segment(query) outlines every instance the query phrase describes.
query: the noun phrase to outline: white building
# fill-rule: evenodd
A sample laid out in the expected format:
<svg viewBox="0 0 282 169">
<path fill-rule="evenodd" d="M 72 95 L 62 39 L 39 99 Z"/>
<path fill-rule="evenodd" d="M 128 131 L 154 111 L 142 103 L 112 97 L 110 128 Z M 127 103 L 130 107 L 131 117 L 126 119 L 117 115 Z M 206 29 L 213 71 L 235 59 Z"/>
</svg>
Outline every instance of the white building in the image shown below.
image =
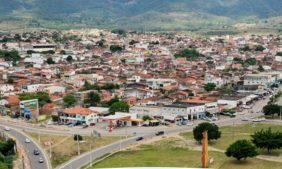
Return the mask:
<svg viewBox="0 0 282 169">
<path fill-rule="evenodd" d="M 29 85 L 22 85 L 22 87 L 21 92 L 25 92 L 30 93 L 36 92 L 43 91 L 43 89 L 45 85 L 41 84 L 31 84 Z"/>
<path fill-rule="evenodd" d="M 161 89 L 167 86 L 174 85 L 178 85 L 177 81 L 173 79 L 158 79 L 152 78 L 150 79 L 146 79 L 146 83 L 148 86 L 149 87 L 153 89 Z"/>
<path fill-rule="evenodd" d="M 281 73 L 270 72 L 268 73 L 251 74 L 249 74 L 245 75 L 244 80 L 244 85 L 260 85 L 266 87 L 267 87 L 274 83 L 277 83 L 279 79 Z"/>
<path fill-rule="evenodd" d="M 207 73 L 206 72 L 205 77 L 204 81 L 205 79 L 205 84 L 212 83 L 213 83 L 217 86 L 215 87 L 220 87 L 226 84 L 226 82 L 223 78 L 212 75 L 212 74 Z"/>
<path fill-rule="evenodd" d="M 143 118 L 141 117 L 146 116 L 154 117 L 163 115 L 161 113 L 161 108 L 158 106 L 153 106 L 139 105 L 141 106 L 136 106 L 130 107 L 129 111 L 131 115 L 132 114 L 137 114 L 138 119 L 139 118 Z"/>
<path fill-rule="evenodd" d="M 182 117 L 186 119 L 198 119 L 205 116 L 206 107 L 205 104 L 191 105 L 192 104 L 179 103 L 175 104 L 160 106 L 134 106 L 129 109 L 129 112 L 137 115 L 138 118 L 142 118 L 144 116 L 157 117 L 165 119 L 163 120 L 167 120 L 174 121 L 177 117 Z"/>
<path fill-rule="evenodd" d="M 59 112 L 59 119 L 62 123 L 66 124 L 70 123 L 77 124 L 88 124 L 86 125 L 94 124 L 98 123 L 99 119 L 98 113 L 88 108 L 76 107 L 72 108 L 70 108 L 66 109 L 61 112 Z"/>
<path fill-rule="evenodd" d="M 33 53 L 31 57 L 28 57 L 24 59 L 25 64 L 26 63 L 30 63 L 36 65 L 42 65 L 44 63 L 45 59 L 45 58 L 41 56 L 41 55 L 37 53 Z"/>
<path fill-rule="evenodd" d="M 63 93 L 61 94 L 65 93 L 66 89 L 65 87 L 61 86 L 53 85 L 55 86 L 49 86 L 44 89 L 46 91 L 50 94 L 59 93 Z"/>
<path fill-rule="evenodd" d="M 6 93 L 10 93 L 10 92 L 14 91 L 14 86 L 9 84 L 0 84 L 0 94 L 3 95 Z"/>
<path fill-rule="evenodd" d="M 36 45 L 32 45 L 32 50 L 36 52 L 41 52 L 50 51 L 54 51 L 56 46 L 57 45 L 49 44 L 34 44 Z"/>
</svg>

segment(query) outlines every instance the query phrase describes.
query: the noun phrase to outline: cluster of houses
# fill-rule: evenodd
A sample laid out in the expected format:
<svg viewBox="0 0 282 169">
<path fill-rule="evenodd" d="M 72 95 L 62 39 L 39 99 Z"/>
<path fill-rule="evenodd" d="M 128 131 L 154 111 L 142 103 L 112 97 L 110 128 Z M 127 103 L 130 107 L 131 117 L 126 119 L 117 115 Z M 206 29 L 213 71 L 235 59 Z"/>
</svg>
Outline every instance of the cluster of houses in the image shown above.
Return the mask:
<svg viewBox="0 0 282 169">
<path fill-rule="evenodd" d="M 225 109 L 237 109 L 242 105 L 246 105 L 267 94 L 272 86 L 281 82 L 282 76 L 282 58 L 281 54 L 282 48 L 279 35 L 260 35 L 216 36 L 208 38 L 192 38 L 185 34 L 179 33 L 142 33 L 128 32 L 125 37 L 105 30 L 71 30 L 60 33 L 50 31 L 28 32 L 18 35 L 21 39 L 4 41 L 4 39 L 12 39 L 17 35 L 12 33 L 0 35 L 0 51 L 18 51 L 20 58 L 15 62 L 0 56 L 0 109 L 2 113 L 21 111 L 19 105 L 21 101 L 19 95 L 27 93 L 47 92 L 50 97 L 50 102 L 40 105 L 38 115 L 58 115 L 61 122 L 65 124 L 76 121 L 90 125 L 105 120 L 126 121 L 130 124 L 139 124 L 144 116 L 148 116 L 172 122 L 202 119 L 207 113 L 216 114 Z M 118 98 L 127 103 L 130 107 L 128 112 L 119 112 L 114 115 L 110 114 L 108 109 L 101 104 L 96 107 L 85 107 L 83 100 L 91 90 L 97 93 L 101 96 L 101 102 L 107 102 L 114 98 Z M 191 59 L 183 57 L 175 57 L 175 54 L 185 49 L 195 49 L 203 56 L 196 59 Z M 78 100 L 73 107 L 66 108 L 63 103 L 63 97 L 71 92 Z M 94 86 L 104 86 L 108 84 L 117 84 L 118 88 L 110 89 L 104 88 L 98 89 Z M 205 90 L 205 85 L 214 84 L 215 88 L 210 91 Z M 113 50 L 115 46 L 120 46 L 119 51 Z M 91 86 L 86 90 L 86 85 Z"/>
</svg>

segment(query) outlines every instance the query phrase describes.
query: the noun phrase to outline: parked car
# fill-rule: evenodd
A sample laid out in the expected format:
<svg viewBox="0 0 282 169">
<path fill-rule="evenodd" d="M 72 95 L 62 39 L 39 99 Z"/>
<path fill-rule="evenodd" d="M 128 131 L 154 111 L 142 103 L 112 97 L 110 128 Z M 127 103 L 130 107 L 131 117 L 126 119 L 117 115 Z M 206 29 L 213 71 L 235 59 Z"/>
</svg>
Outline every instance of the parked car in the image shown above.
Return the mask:
<svg viewBox="0 0 282 169">
<path fill-rule="evenodd" d="M 25 143 L 30 143 L 31 142 L 30 139 L 26 138 L 25 141 Z"/>
<path fill-rule="evenodd" d="M 164 135 L 164 131 L 158 131 L 155 135 L 157 136 Z"/>
<path fill-rule="evenodd" d="M 10 128 L 9 127 L 5 127 L 4 130 L 6 131 L 10 131 Z"/>
<path fill-rule="evenodd" d="M 254 122 L 262 122 L 262 120 L 258 118 L 251 120 Z"/>
<path fill-rule="evenodd" d="M 193 123 L 188 122 L 186 125 L 189 126 L 193 126 Z"/>
<path fill-rule="evenodd" d="M 217 121 L 219 119 L 216 117 L 212 117 L 211 120 L 213 121 Z"/>
<path fill-rule="evenodd" d="M 143 137 L 139 137 L 135 140 L 138 141 L 140 141 L 144 139 Z"/>
<path fill-rule="evenodd" d="M 251 109 L 252 107 L 251 106 L 243 105 L 242 107 L 245 109 Z"/>
<path fill-rule="evenodd" d="M 246 117 L 242 117 L 241 120 L 244 121 L 249 121 L 250 119 Z"/>
<path fill-rule="evenodd" d="M 38 161 L 39 163 L 43 163 L 44 161 L 42 157 L 40 157 Z"/>
<path fill-rule="evenodd" d="M 35 155 L 39 155 L 41 153 L 36 149 L 34 149 L 33 154 Z"/>
<path fill-rule="evenodd" d="M 87 125 L 85 125 L 81 128 L 85 129 L 83 128 L 88 128 L 90 126 Z"/>
</svg>

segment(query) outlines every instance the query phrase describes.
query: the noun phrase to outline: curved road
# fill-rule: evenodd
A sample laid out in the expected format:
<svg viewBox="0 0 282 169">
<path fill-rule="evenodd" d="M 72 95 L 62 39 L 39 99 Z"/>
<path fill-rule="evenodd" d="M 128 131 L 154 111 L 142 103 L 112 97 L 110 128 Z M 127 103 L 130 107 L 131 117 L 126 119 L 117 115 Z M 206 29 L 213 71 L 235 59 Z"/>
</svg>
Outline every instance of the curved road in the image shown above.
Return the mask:
<svg viewBox="0 0 282 169">
<path fill-rule="evenodd" d="M 25 134 L 24 133 L 12 128 L 10 128 L 10 131 L 6 131 L 4 130 L 5 126 L 1 124 L 0 123 L 0 128 L 6 133 L 14 137 L 17 141 L 21 143 L 26 152 L 28 156 L 29 162 L 30 160 L 31 169 L 51 169 L 51 167 L 49 159 L 43 149 L 33 140 Z M 34 149 L 36 149 L 41 153 L 38 155 L 34 155 L 33 153 Z M 44 163 L 39 163 L 39 161 L 38 161 L 41 156 L 44 160 Z M 25 143 L 25 140 L 27 137 L 30 141 L 30 143 Z"/>
</svg>

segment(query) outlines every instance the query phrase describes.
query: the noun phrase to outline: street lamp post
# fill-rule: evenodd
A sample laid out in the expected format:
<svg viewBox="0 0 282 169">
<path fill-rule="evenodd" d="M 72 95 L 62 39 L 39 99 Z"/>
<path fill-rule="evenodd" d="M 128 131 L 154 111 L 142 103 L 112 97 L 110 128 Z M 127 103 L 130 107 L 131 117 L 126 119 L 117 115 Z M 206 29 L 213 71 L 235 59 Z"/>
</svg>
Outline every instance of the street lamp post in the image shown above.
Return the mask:
<svg viewBox="0 0 282 169">
<path fill-rule="evenodd" d="M 80 150 L 79 139 L 79 135 L 77 133 L 76 137 L 77 141 L 77 147 L 78 155 L 80 155 Z"/>
<path fill-rule="evenodd" d="M 280 106 L 280 120 L 282 120 L 282 115 L 281 117 L 282 114 L 282 110 L 281 112 L 282 106 Z"/>
</svg>

